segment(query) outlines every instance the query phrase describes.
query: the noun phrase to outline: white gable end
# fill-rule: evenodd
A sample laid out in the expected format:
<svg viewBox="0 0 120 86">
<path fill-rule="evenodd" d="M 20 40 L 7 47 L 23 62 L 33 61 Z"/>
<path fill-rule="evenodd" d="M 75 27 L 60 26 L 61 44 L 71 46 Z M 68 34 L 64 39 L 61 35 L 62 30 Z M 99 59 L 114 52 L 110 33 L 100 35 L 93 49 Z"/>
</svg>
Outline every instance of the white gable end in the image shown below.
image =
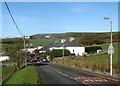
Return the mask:
<svg viewBox="0 0 120 86">
<path fill-rule="evenodd" d="M 75 53 L 76 57 L 78 55 L 82 56 L 85 52 L 85 47 L 66 47 L 66 49 L 68 49 L 71 53 Z"/>
</svg>

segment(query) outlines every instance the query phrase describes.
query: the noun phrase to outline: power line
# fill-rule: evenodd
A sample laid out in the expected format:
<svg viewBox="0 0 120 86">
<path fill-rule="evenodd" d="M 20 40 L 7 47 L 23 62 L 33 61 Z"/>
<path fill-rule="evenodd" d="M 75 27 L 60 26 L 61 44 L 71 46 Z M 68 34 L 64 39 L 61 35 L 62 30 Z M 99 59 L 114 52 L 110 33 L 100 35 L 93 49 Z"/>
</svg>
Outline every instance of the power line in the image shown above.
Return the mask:
<svg viewBox="0 0 120 86">
<path fill-rule="evenodd" d="M 24 45 L 24 49 L 26 49 L 26 48 L 25 35 L 22 34 L 15 21 L 14 17 L 13 17 L 9 7 L 8 6 L 6 1 L 4 0 L 4 2 L 10 15 L 13 21 L 13 22 L 15 25 L 18 31 L 23 37 Z M 25 66 L 27 67 L 27 61 L 26 61 L 25 62 Z M 25 61 L 26 60 L 26 53 L 25 51 Z"/>
<path fill-rule="evenodd" d="M 13 21 L 13 22 L 15 25 L 19 33 L 23 36 L 24 36 L 21 32 L 19 28 L 18 27 L 18 26 L 15 21 L 15 20 L 11 12 L 9 7 L 8 6 L 6 1 L 4 0 L 4 2 L 9 13 Z"/>
</svg>

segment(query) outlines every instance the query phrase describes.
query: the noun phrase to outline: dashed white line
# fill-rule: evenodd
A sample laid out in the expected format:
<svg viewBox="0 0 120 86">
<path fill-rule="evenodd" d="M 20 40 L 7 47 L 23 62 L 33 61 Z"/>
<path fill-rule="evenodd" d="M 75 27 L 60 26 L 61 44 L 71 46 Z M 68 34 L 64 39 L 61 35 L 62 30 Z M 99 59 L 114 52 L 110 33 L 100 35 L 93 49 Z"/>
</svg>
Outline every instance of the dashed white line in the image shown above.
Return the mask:
<svg viewBox="0 0 120 86">
<path fill-rule="evenodd" d="M 59 73 L 72 79 L 78 81 L 78 80 L 62 72 L 56 69 L 54 69 L 55 71 Z M 87 83 L 83 82 L 82 82 L 80 83 L 90 86 L 92 86 Z"/>
</svg>

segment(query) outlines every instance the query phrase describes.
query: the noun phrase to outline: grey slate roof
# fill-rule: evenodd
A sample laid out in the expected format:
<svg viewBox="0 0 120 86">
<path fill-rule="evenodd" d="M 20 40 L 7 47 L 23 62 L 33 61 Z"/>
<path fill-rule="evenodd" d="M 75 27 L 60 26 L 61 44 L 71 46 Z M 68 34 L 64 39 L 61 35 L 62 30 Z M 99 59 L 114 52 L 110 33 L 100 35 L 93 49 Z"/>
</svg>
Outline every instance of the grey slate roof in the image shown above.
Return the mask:
<svg viewBox="0 0 120 86">
<path fill-rule="evenodd" d="M 74 41 L 70 41 L 72 42 L 66 42 L 64 43 L 65 47 L 83 47 L 85 46 L 81 44 Z"/>
<path fill-rule="evenodd" d="M 51 44 L 50 47 L 62 47 L 64 45 L 61 43 L 58 42 Z"/>
<path fill-rule="evenodd" d="M 85 46 L 81 44 L 74 41 L 70 42 L 69 41 L 64 43 L 64 47 L 83 47 Z M 53 44 L 49 47 L 63 47 L 63 44 L 59 42 Z"/>
</svg>

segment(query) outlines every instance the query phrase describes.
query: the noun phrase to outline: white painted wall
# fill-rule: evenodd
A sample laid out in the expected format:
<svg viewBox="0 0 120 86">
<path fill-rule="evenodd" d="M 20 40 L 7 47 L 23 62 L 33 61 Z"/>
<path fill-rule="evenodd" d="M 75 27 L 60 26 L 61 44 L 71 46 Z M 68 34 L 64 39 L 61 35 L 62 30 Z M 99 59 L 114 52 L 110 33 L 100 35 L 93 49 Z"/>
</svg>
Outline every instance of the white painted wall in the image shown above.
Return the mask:
<svg viewBox="0 0 120 86">
<path fill-rule="evenodd" d="M 72 54 L 73 53 L 75 53 L 76 57 L 78 55 L 82 56 L 85 52 L 85 47 L 66 47 L 65 49 L 69 50 Z M 54 47 L 50 48 L 50 51 L 54 49 L 63 49 L 63 47 Z M 74 49 L 74 52 L 73 51 Z"/>
<path fill-rule="evenodd" d="M 37 49 L 38 48 L 29 48 L 28 47 L 27 52 L 31 52 Z"/>
<path fill-rule="evenodd" d="M 37 49 L 39 49 L 43 48 L 43 46 L 38 46 Z"/>
<path fill-rule="evenodd" d="M 45 53 L 47 51 L 39 51 L 39 53 Z"/>
<path fill-rule="evenodd" d="M 9 56 L 0 56 L 0 61 L 9 60 Z"/>
<path fill-rule="evenodd" d="M 72 53 L 75 53 L 76 57 L 78 55 L 82 56 L 85 52 L 85 47 L 66 47 L 66 49 L 67 49 Z M 74 49 L 74 52 L 73 51 Z"/>
</svg>

